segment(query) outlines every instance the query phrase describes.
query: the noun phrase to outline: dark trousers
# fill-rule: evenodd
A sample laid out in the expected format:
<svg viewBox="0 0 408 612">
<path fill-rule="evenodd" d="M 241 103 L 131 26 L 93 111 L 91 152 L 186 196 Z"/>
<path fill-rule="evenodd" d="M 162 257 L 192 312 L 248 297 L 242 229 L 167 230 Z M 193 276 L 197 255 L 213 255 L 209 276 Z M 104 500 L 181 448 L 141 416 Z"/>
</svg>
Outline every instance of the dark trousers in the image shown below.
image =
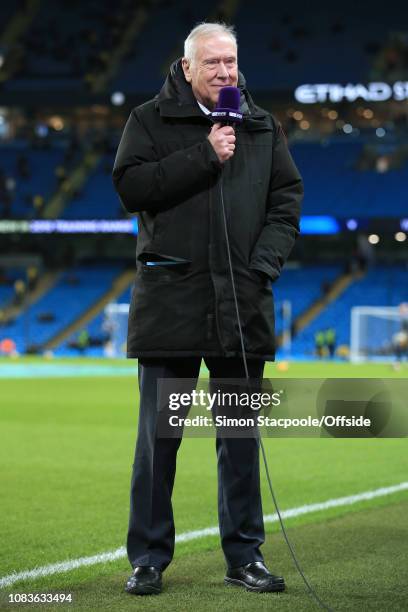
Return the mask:
<svg viewBox="0 0 408 612">
<path fill-rule="evenodd" d="M 200 357 L 189 358 L 139 359 L 140 408 L 138 434 L 131 482 L 129 526 L 127 540 L 127 552 L 131 566 L 155 566 L 164 571 L 172 559 L 174 551 L 175 531 L 171 499 L 176 469 L 176 455 L 181 442 L 181 437 L 170 438 L 158 437 L 156 431 L 158 416 L 157 379 L 172 378 L 198 379 L 201 361 Z M 216 447 L 218 466 L 218 515 L 222 549 L 229 569 L 251 562 L 264 560 L 259 548 L 265 541 L 260 489 L 259 458 L 259 441 L 257 437 L 233 438 L 216 436 Z M 242 359 L 206 357 L 205 361 L 210 373 L 210 383 L 212 378 L 244 378 Z M 248 360 L 248 368 L 251 379 L 262 379 L 264 362 L 260 360 Z"/>
</svg>

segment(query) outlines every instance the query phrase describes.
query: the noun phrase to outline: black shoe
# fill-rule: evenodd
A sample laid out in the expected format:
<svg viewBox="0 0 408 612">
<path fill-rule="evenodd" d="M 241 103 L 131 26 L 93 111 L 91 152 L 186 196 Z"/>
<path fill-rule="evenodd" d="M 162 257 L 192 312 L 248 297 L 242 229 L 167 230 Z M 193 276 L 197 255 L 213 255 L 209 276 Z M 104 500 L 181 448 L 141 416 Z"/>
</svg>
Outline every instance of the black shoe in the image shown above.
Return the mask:
<svg viewBox="0 0 408 612">
<path fill-rule="evenodd" d="M 247 591 L 262 592 L 279 592 L 285 590 L 285 585 L 283 577 L 272 575 L 262 562 L 252 562 L 243 566 L 227 570 L 227 573 L 224 579 L 224 583 L 245 587 Z"/>
<path fill-rule="evenodd" d="M 145 595 L 152 594 L 159 594 L 162 589 L 162 572 L 157 568 L 152 566 L 148 567 L 142 566 L 137 566 L 134 570 L 133 574 L 129 577 L 125 587 L 125 591 L 131 594 Z"/>
</svg>

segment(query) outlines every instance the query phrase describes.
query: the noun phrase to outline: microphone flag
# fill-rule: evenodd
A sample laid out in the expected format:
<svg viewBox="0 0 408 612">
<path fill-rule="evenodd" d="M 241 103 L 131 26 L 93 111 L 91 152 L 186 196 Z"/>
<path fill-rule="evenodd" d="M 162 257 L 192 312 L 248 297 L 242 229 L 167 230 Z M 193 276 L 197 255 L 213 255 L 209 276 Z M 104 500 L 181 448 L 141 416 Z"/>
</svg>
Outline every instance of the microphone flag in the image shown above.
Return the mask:
<svg viewBox="0 0 408 612">
<path fill-rule="evenodd" d="M 237 123 L 241 123 L 243 120 L 243 115 L 240 111 L 240 92 L 239 88 L 231 86 L 226 86 L 220 89 L 218 102 L 216 107 L 211 114 L 212 118 L 216 122 L 228 124 Z"/>
</svg>

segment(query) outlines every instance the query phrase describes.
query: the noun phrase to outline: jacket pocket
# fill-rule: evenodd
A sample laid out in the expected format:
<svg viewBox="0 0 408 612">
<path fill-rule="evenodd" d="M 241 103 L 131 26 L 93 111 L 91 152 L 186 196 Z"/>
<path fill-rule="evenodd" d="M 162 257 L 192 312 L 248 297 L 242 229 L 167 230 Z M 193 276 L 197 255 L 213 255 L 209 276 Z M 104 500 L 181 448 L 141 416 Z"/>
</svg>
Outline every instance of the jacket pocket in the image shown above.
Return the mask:
<svg viewBox="0 0 408 612">
<path fill-rule="evenodd" d="M 163 256 L 162 260 L 152 261 L 153 265 L 148 265 L 148 263 L 141 263 L 141 277 L 143 282 L 151 283 L 174 282 L 182 279 L 187 276 L 190 271 L 191 266 L 191 262 L 187 260 L 182 260 L 174 261 L 170 258 L 164 258 Z"/>
</svg>

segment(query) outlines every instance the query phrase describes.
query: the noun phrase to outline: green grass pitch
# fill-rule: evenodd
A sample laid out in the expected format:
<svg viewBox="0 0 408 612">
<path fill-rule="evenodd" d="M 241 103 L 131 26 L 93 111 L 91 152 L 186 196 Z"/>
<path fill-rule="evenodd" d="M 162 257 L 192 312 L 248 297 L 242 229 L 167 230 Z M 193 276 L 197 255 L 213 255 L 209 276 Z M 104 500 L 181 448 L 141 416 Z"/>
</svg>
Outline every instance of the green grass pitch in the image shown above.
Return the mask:
<svg viewBox="0 0 408 612">
<path fill-rule="evenodd" d="M 125 544 L 128 513 L 128 493 L 137 424 L 138 393 L 135 362 L 102 362 L 113 367 L 135 366 L 135 375 L 19 378 L 0 378 L 0 488 L 0 578 L 15 572 L 114 550 Z M 176 557 L 164 575 L 164 591 L 159 597 L 133 598 L 122 591 L 129 569 L 126 558 L 16 583 L 0 590 L 0 609 L 26 608 L 104 610 L 222 610 L 317 610 L 296 572 L 276 523 L 266 524 L 267 538 L 263 550 L 268 567 L 286 577 L 287 593 L 256 595 L 223 584 L 224 561 L 216 535 L 176 545 Z M 407 540 L 408 492 L 402 491 L 391 495 L 312 513 L 286 520 L 287 529 L 303 568 L 321 597 L 335 610 L 402 610 L 407 608 Z M 281 510 L 393 485 L 407 480 L 407 444 L 405 439 L 273 439 L 264 440 L 271 475 Z M 214 440 L 185 438 L 180 448 L 174 496 L 174 509 L 177 533 L 217 525 L 216 482 L 216 462 Z M 407 377 L 407 368 L 395 372 L 391 367 L 323 363 L 291 363 L 288 370 L 278 371 L 275 364 L 267 364 L 267 377 Z M 44 605 L 8 604 L 9 593 L 72 592 L 74 604 Z M 264 514 L 275 512 L 261 465 Z M 59 363 L 98 366 L 98 360 L 64 360 Z M 42 364 L 34 358 L 19 363 Z M 0 368 L 10 361 L 0 360 Z"/>
</svg>

